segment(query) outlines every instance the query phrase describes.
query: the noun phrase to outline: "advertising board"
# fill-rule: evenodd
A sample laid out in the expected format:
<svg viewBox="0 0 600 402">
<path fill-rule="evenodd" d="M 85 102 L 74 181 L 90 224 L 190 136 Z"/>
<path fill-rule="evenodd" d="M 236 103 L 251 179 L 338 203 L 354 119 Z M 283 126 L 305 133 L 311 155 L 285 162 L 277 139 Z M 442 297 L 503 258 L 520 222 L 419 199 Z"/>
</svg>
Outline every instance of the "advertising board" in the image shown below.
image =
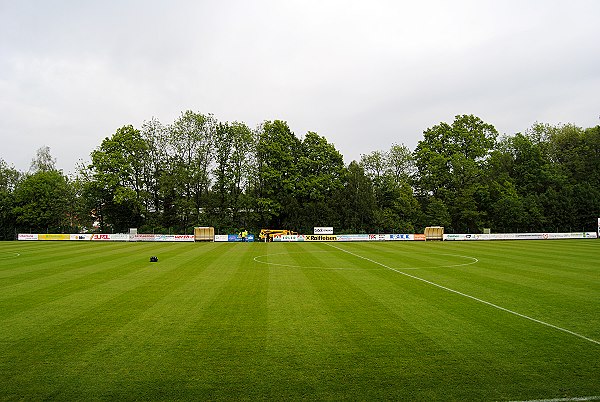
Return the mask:
<svg viewBox="0 0 600 402">
<path fill-rule="evenodd" d="M 217 242 L 228 242 L 228 235 L 214 235 L 214 241 Z"/>
<path fill-rule="evenodd" d="M 170 241 L 181 242 L 194 242 L 195 240 L 195 236 L 193 235 L 172 235 L 173 239 L 173 240 Z"/>
<path fill-rule="evenodd" d="M 369 241 L 369 235 L 367 234 L 346 234 L 342 235 L 337 235 L 337 241 Z"/>
<path fill-rule="evenodd" d="M 296 235 L 287 235 L 277 234 L 273 236 L 273 241 L 276 242 L 294 242 L 298 241 L 298 236 Z"/>
<path fill-rule="evenodd" d="M 483 235 L 475 234 L 444 234 L 443 236 L 443 240 L 446 241 L 462 241 L 477 240 L 488 240 Z M 482 235 L 481 239 L 480 238 Z"/>
<path fill-rule="evenodd" d="M 498 240 L 549 240 L 572 239 L 581 239 L 596 238 L 598 237 L 597 233 L 591 232 L 572 232 L 567 233 L 505 233 L 483 234 L 444 234 L 444 241 L 475 241 Z"/>
<path fill-rule="evenodd" d="M 304 235 L 304 241 L 315 242 L 323 242 L 336 241 L 338 240 L 337 235 Z"/>
<path fill-rule="evenodd" d="M 231 242 L 241 242 L 243 241 L 242 237 L 236 234 L 229 234 L 228 236 L 227 234 L 228 240 L 226 241 Z M 246 239 L 246 242 L 254 242 L 254 235 L 249 233 Z"/>
<path fill-rule="evenodd" d="M 38 234 L 38 240 L 43 241 L 66 241 L 70 240 L 70 234 Z"/>
<path fill-rule="evenodd" d="M 91 240 L 94 241 L 129 241 L 129 234 L 126 234 L 120 233 L 118 234 L 93 234 Z"/>
<path fill-rule="evenodd" d="M 149 235 L 142 237 L 143 241 L 167 242 L 195 242 L 195 235 L 168 235 L 158 234 L 156 235 Z"/>
<path fill-rule="evenodd" d="M 129 240 L 138 242 L 139 241 L 143 242 L 146 241 L 164 241 L 162 236 L 167 236 L 165 235 L 144 234 L 134 234 L 129 236 Z M 157 240 L 160 239 L 162 240 Z"/>
<path fill-rule="evenodd" d="M 386 234 L 385 236 L 385 240 L 390 241 L 413 241 L 414 239 L 414 234 Z"/>
<path fill-rule="evenodd" d="M 92 234 L 71 234 L 70 236 L 70 240 L 73 241 L 87 241 L 91 240 L 92 236 Z"/>
<path fill-rule="evenodd" d="M 18 240 L 21 241 L 37 241 L 38 239 L 38 234 L 18 234 Z"/>
<path fill-rule="evenodd" d="M 342 235 L 337 235 L 337 240 L 340 241 L 411 241 L 415 240 L 415 234 L 344 234 Z"/>
<path fill-rule="evenodd" d="M 333 232 L 333 227 L 314 227 L 314 229 L 313 233 L 316 235 L 333 235 L 334 231 Z"/>
</svg>

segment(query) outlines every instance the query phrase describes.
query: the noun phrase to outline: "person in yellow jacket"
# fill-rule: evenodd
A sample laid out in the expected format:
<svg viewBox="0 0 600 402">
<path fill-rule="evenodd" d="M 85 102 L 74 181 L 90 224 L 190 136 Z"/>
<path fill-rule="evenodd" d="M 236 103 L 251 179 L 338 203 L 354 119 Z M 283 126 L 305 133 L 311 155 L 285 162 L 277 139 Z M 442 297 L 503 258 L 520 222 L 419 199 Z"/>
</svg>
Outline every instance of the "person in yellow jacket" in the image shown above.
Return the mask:
<svg viewBox="0 0 600 402">
<path fill-rule="evenodd" d="M 247 240 L 248 235 L 248 231 L 244 229 L 239 233 L 239 235 L 243 241 L 241 242 L 246 242 Z"/>
</svg>

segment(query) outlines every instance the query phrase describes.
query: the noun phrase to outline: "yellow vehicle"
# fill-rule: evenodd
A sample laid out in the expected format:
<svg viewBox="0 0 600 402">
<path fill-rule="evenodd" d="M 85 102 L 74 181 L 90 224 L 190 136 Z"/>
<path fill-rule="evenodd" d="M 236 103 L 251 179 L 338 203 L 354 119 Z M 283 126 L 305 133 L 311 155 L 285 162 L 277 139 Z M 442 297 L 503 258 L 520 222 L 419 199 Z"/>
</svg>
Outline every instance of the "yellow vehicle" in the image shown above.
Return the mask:
<svg viewBox="0 0 600 402">
<path fill-rule="evenodd" d="M 263 229 L 260 231 L 259 238 L 260 240 L 265 242 L 272 241 L 274 235 L 296 235 L 299 233 L 289 230 L 267 229 Z"/>
</svg>

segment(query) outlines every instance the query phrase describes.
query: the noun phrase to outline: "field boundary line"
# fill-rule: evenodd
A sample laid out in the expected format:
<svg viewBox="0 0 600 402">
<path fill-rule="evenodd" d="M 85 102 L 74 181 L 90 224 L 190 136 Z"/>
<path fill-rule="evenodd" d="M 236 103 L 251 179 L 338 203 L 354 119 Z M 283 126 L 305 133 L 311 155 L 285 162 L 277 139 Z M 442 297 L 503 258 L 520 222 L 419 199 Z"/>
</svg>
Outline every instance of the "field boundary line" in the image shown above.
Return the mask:
<svg viewBox="0 0 600 402">
<path fill-rule="evenodd" d="M 426 283 L 439 288 L 479 302 L 500 310 L 537 323 L 557 330 L 577 337 L 598 345 L 600 345 L 600 341 L 595 340 L 580 334 L 558 326 L 537 319 L 517 312 L 495 304 L 447 287 L 414 275 L 409 274 L 400 270 L 391 267 L 379 262 L 352 252 L 328 243 L 324 243 L 329 246 L 340 251 L 344 252 L 367 261 L 416 280 Z"/>
</svg>

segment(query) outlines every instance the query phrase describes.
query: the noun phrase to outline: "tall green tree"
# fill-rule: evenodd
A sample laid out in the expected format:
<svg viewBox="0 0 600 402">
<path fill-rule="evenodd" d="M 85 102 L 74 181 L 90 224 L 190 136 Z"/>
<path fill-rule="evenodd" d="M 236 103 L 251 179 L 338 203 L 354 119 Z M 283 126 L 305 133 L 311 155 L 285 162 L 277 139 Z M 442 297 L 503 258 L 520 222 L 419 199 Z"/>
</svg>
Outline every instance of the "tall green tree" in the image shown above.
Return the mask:
<svg viewBox="0 0 600 402">
<path fill-rule="evenodd" d="M 213 137 L 215 164 L 213 171 L 214 182 L 212 187 L 213 201 L 213 211 L 211 221 L 218 228 L 225 230 L 236 230 L 242 226 L 247 226 L 247 218 L 240 213 L 247 210 L 244 197 L 252 163 L 253 136 L 251 131 L 244 123 L 234 122 L 232 123 L 218 123 Z"/>
<path fill-rule="evenodd" d="M 21 179 L 22 174 L 13 167 L 8 165 L 4 160 L 0 158 L 0 240 L 10 240 L 14 239 L 16 227 L 16 217 L 14 211 L 14 191 Z"/>
<path fill-rule="evenodd" d="M 143 174 L 144 197 L 142 199 L 144 203 L 144 209 L 146 212 L 146 222 L 147 230 L 159 228 L 159 231 L 165 224 L 163 217 L 165 212 L 170 206 L 164 192 L 165 186 L 163 182 L 166 176 L 169 172 L 169 157 L 167 152 L 168 128 L 161 123 L 158 119 L 154 118 L 143 123 L 140 132 L 141 137 L 146 144 L 146 150 L 143 154 L 144 159 Z"/>
<path fill-rule="evenodd" d="M 388 152 L 374 151 L 361 157 L 361 165 L 372 182 L 376 204 L 373 212 L 374 220 L 374 226 L 369 230 L 376 232 L 414 232 L 416 217 L 418 210 L 418 203 L 414 195 L 411 183 L 411 178 L 414 172 L 414 162 L 412 152 L 404 145 L 393 144 Z"/>
<path fill-rule="evenodd" d="M 14 207 L 13 211 L 16 217 L 16 223 L 20 230 L 44 233 L 68 233 L 74 229 L 74 219 L 72 206 L 74 202 L 74 191 L 67 179 L 60 171 L 54 170 L 40 171 L 26 176 L 17 186 L 14 193 Z"/>
<path fill-rule="evenodd" d="M 100 223 L 102 232 L 110 229 L 114 231 L 125 231 L 129 228 L 142 226 L 146 211 L 145 206 L 146 188 L 144 178 L 145 165 L 147 158 L 148 147 L 138 130 L 128 125 L 117 130 L 113 136 L 105 138 L 99 148 L 91 152 L 90 180 L 85 186 L 84 192 L 89 199 L 92 212 Z"/>
<path fill-rule="evenodd" d="M 178 196 L 172 201 L 176 209 L 177 217 L 183 227 L 198 225 L 202 220 L 201 216 L 203 212 L 211 182 L 211 165 L 214 161 L 213 146 L 213 138 L 216 128 L 216 122 L 213 116 L 193 112 L 188 110 L 181 115 L 169 128 L 168 145 L 170 174 L 172 178 L 168 181 L 175 185 L 174 194 Z"/>
<path fill-rule="evenodd" d="M 306 233 L 311 233 L 315 226 L 334 226 L 338 223 L 336 211 L 337 207 L 334 196 L 342 188 L 342 178 L 345 168 L 342 156 L 333 144 L 329 143 L 326 138 L 313 132 L 308 132 L 302 141 L 300 157 L 298 161 L 299 175 L 296 190 L 296 197 L 300 203 L 300 215 L 295 227 Z"/>
<path fill-rule="evenodd" d="M 338 212 L 340 224 L 340 231 L 348 233 L 369 233 L 374 225 L 374 214 L 376 203 L 372 182 L 366 174 L 361 164 L 354 161 L 349 164 L 342 177 L 343 188 L 338 192 L 337 198 Z"/>
<path fill-rule="evenodd" d="M 462 115 L 456 117 L 451 125 L 443 122 L 425 131 L 423 140 L 419 141 L 415 150 L 415 160 L 417 169 L 415 182 L 420 197 L 424 198 L 423 205 L 427 204 L 426 199 L 433 196 L 446 207 L 451 217 L 450 231 L 475 232 L 479 230 L 485 220 L 484 209 L 477 203 L 481 193 L 486 191 L 481 188 L 481 182 L 483 167 L 495 146 L 498 133 L 493 126 L 472 115 Z M 437 224 L 433 222 L 428 224 Z"/>
<path fill-rule="evenodd" d="M 36 157 L 33 158 L 30 165 L 30 171 L 34 173 L 42 171 L 45 172 L 52 171 L 56 170 L 56 159 L 52 157 L 50 147 L 44 146 L 39 148 L 36 152 Z"/>
<path fill-rule="evenodd" d="M 255 174 L 252 185 L 252 194 L 254 205 L 256 227 L 288 228 L 295 229 L 298 222 L 298 212 L 300 205 L 296 197 L 299 174 L 299 166 L 298 162 L 301 151 L 301 142 L 289 128 L 286 122 L 280 120 L 266 121 L 257 129 L 257 136 Z"/>
</svg>

